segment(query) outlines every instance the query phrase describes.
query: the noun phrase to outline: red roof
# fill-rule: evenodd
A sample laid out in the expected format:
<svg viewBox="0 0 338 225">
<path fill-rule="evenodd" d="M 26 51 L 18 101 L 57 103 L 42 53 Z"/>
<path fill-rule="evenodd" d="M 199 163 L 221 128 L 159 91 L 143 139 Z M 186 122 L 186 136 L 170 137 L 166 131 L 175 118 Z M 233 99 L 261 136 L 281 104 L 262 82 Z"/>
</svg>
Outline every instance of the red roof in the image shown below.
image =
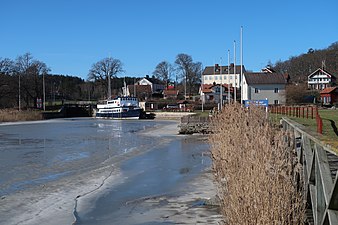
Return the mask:
<svg viewBox="0 0 338 225">
<path fill-rule="evenodd" d="M 164 94 L 167 95 L 178 95 L 178 90 L 175 90 L 171 89 L 169 90 L 164 90 Z"/>
<path fill-rule="evenodd" d="M 202 87 L 202 92 L 205 93 L 210 93 L 212 92 L 212 88 L 216 86 L 220 86 L 216 84 L 217 85 L 211 84 L 203 84 Z M 228 84 L 222 84 L 223 87 L 227 89 L 228 89 L 229 84 L 228 86 Z M 233 88 L 230 86 L 230 91 L 233 92 Z"/>
<path fill-rule="evenodd" d="M 324 89 L 319 93 L 322 94 L 328 94 L 335 90 L 337 87 L 328 87 Z"/>
</svg>

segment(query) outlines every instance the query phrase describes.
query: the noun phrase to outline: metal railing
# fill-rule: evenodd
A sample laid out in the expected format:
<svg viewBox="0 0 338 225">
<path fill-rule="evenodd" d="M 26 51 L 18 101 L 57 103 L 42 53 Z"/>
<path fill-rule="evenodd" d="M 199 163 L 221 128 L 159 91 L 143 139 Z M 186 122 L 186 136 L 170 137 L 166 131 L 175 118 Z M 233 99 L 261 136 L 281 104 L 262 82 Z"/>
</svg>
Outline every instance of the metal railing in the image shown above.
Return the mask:
<svg viewBox="0 0 338 225">
<path fill-rule="evenodd" d="M 283 129 L 289 131 L 294 134 L 295 142 L 295 147 L 299 161 L 303 166 L 304 193 L 306 198 L 307 206 L 307 224 L 322 225 L 338 225 L 338 176 L 338 156 L 333 150 L 319 141 L 318 139 L 303 131 L 302 125 L 296 123 L 284 117 L 282 120 Z"/>
</svg>

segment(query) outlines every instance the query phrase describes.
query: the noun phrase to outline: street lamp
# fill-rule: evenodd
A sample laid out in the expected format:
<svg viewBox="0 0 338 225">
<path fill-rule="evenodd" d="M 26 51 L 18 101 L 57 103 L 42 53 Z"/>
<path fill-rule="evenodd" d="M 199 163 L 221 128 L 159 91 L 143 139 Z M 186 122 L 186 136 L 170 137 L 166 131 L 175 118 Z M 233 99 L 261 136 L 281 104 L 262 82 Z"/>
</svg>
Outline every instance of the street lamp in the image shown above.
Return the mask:
<svg viewBox="0 0 338 225">
<path fill-rule="evenodd" d="M 19 72 L 19 85 L 18 100 L 18 110 L 21 111 L 21 89 L 20 91 L 21 87 L 21 77 Z"/>
<path fill-rule="evenodd" d="M 45 112 L 45 101 L 46 103 L 45 98 L 45 75 L 43 72 L 43 109 Z"/>
<path fill-rule="evenodd" d="M 185 72 L 185 86 L 184 84 L 185 92 L 185 101 L 186 99 L 186 95 L 187 89 L 186 85 L 187 87 L 187 72 Z"/>
</svg>

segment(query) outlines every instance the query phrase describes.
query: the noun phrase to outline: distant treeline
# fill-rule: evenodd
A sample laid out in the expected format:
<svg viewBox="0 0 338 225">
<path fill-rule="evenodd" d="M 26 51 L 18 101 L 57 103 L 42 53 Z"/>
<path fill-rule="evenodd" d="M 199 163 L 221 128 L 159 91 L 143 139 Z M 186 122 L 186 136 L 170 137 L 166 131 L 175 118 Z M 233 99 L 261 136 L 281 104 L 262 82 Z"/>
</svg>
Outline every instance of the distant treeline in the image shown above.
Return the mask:
<svg viewBox="0 0 338 225">
<path fill-rule="evenodd" d="M 21 108 L 35 108 L 36 106 L 37 99 L 43 99 L 43 79 L 45 86 L 45 91 L 46 105 L 50 105 L 59 104 L 63 101 L 70 100 L 97 100 L 105 98 L 104 93 L 106 93 L 105 87 L 102 86 L 99 81 L 91 82 L 93 81 L 87 81 L 78 77 L 66 75 L 45 74 L 41 75 L 28 74 L 8 73 L 0 72 L 0 109 L 7 108 L 18 108 L 19 102 L 19 79 L 20 81 L 20 92 Z M 112 94 L 116 95 L 120 94 L 125 80 L 127 84 L 133 84 L 136 78 L 127 77 L 125 78 L 112 78 Z"/>
<path fill-rule="evenodd" d="M 282 73 L 287 73 L 290 77 L 290 81 L 293 83 L 303 83 L 307 82 L 307 77 L 314 71 L 319 68 L 323 68 L 330 73 L 338 77 L 338 42 L 335 42 L 325 49 L 317 50 L 310 48 L 307 53 L 296 56 L 291 57 L 285 61 L 278 61 L 274 64 L 270 66 L 275 70 Z"/>
<path fill-rule="evenodd" d="M 124 71 L 120 60 L 111 57 L 103 59 L 93 64 L 88 74 L 87 80 L 82 79 L 74 76 L 50 74 L 51 69 L 43 62 L 33 58 L 30 52 L 19 56 L 14 60 L 7 58 L 0 58 L 0 108 L 34 108 L 41 105 L 45 97 L 46 106 L 59 104 L 66 100 L 95 100 L 106 99 L 109 95 L 114 96 L 122 94 L 122 86 L 133 84 L 140 78 L 128 77 L 121 75 Z M 173 76 L 175 71 L 176 78 L 175 79 L 176 87 L 181 90 L 183 86 L 181 82 L 186 81 L 187 91 L 190 95 L 197 93 L 199 88 L 202 66 L 201 62 L 194 62 L 191 56 L 186 54 L 178 54 L 175 61 L 175 68 L 170 64 L 166 62 L 162 62 L 157 65 L 152 76 L 168 84 L 174 81 Z"/>
</svg>

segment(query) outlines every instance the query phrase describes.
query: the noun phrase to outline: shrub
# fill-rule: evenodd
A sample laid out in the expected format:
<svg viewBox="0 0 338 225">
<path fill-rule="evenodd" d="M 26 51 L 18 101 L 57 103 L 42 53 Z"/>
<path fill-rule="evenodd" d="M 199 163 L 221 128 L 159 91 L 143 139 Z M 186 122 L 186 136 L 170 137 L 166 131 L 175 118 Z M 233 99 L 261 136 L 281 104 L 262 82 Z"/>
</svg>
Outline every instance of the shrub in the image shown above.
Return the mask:
<svg viewBox="0 0 338 225">
<path fill-rule="evenodd" d="M 4 110 L 0 110 L 0 122 L 8 122 L 21 121 L 25 121 L 42 120 L 43 118 L 41 112 L 32 110 L 26 110 L 22 111 L 6 109 Z"/>
<path fill-rule="evenodd" d="M 280 225 L 287 224 L 303 224 L 304 218 L 305 207 L 302 195 L 300 176 L 300 168 L 295 156 L 292 140 L 282 131 L 275 129 L 269 124 L 264 111 L 260 108 L 256 107 L 251 107 L 246 109 L 237 104 L 225 106 L 222 112 L 215 116 L 212 122 L 211 127 L 213 134 L 209 136 L 209 140 L 213 159 L 213 169 L 218 186 L 218 192 L 221 202 L 221 210 L 227 224 L 233 224 L 250 225 L 257 224 L 266 225 L 276 224 Z"/>
</svg>

